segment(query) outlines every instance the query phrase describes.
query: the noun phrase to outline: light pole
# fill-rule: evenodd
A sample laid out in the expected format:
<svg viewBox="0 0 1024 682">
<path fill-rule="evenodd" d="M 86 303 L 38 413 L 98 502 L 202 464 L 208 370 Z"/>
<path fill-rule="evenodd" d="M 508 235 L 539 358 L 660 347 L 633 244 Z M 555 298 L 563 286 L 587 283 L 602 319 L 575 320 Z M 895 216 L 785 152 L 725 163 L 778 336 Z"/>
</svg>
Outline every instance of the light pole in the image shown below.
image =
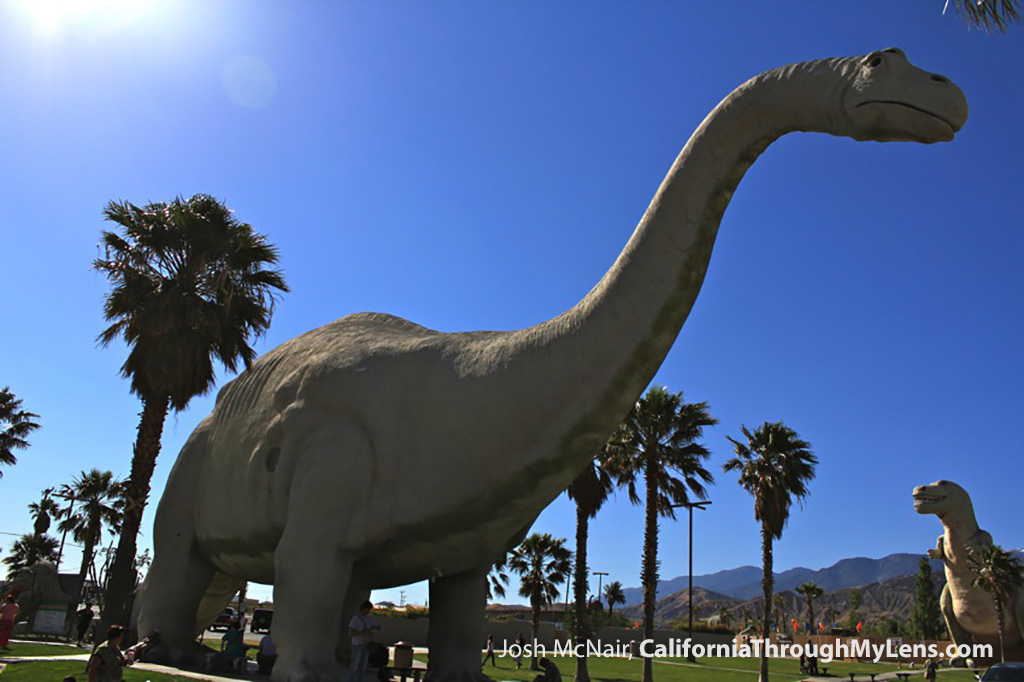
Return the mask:
<svg viewBox="0 0 1024 682">
<path fill-rule="evenodd" d="M 692 643 L 693 634 L 692 583 L 693 531 L 693 509 L 696 508 L 703 510 L 713 502 L 709 500 L 694 502 L 689 502 L 672 505 L 672 508 L 686 507 L 688 509 L 689 521 L 689 542 L 688 559 L 689 563 L 688 574 L 688 636 Z M 692 645 L 687 657 L 690 662 L 695 662 L 695 658 L 692 652 Z"/>
<path fill-rule="evenodd" d="M 593 575 L 599 576 L 599 587 L 597 593 L 597 597 L 600 604 L 602 600 L 602 591 L 601 593 L 602 585 L 602 581 L 603 577 L 609 575 L 609 573 L 604 571 L 593 571 Z"/>
</svg>

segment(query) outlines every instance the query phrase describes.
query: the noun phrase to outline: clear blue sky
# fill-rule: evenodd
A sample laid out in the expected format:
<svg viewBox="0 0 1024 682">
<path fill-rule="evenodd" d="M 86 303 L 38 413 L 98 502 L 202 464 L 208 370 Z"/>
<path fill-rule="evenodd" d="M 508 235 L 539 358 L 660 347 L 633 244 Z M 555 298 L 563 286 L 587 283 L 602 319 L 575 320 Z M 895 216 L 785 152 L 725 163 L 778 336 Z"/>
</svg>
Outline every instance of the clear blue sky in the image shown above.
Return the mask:
<svg viewBox="0 0 1024 682">
<path fill-rule="evenodd" d="M 777 568 L 826 566 L 841 558 L 926 550 L 940 530 L 936 519 L 913 514 L 911 487 L 945 477 L 971 491 L 982 524 L 1004 546 L 1024 546 L 1020 522 L 1024 245 L 1021 160 L 1024 149 L 1024 27 L 994 37 L 967 28 L 937 0 L 899 3 L 536 2 L 166 2 L 9 0 L 0 5 L 0 282 L 0 385 L 9 385 L 44 424 L 0 482 L 0 533 L 21 534 L 31 528 L 26 507 L 41 491 L 95 465 L 126 475 L 140 406 L 118 374 L 124 347 L 98 348 L 105 279 L 91 270 L 107 200 L 151 201 L 204 192 L 219 197 L 279 246 L 292 293 L 283 298 L 261 350 L 354 311 L 385 311 L 443 331 L 520 328 L 550 318 L 579 301 L 617 256 L 677 152 L 708 111 L 734 87 L 762 70 L 793 62 L 900 46 L 917 65 L 953 78 L 968 95 L 972 116 L 954 143 L 932 146 L 862 143 L 819 135 L 793 135 L 779 141 L 754 165 L 727 211 L 703 292 L 656 380 L 692 400 L 707 400 L 721 424 L 706 435 L 719 483 L 709 491 L 714 504 L 696 520 L 696 574 L 760 562 L 751 499 L 719 467 L 732 454 L 726 436 L 766 420 L 784 420 L 811 442 L 821 462 L 810 501 L 794 515 L 776 551 Z M 627 585 L 638 585 L 643 516 L 621 493 L 592 525 L 591 564 Z M 213 406 L 209 395 L 168 420 L 154 484 L 154 503 L 184 439 Z M 685 573 L 685 525 L 663 523 L 662 575 Z M 540 517 L 535 529 L 572 538 L 572 508 L 561 498 Z M 422 603 L 426 589 L 408 588 L 408 599 Z M 143 522 L 149 544 L 153 505 Z"/>
</svg>

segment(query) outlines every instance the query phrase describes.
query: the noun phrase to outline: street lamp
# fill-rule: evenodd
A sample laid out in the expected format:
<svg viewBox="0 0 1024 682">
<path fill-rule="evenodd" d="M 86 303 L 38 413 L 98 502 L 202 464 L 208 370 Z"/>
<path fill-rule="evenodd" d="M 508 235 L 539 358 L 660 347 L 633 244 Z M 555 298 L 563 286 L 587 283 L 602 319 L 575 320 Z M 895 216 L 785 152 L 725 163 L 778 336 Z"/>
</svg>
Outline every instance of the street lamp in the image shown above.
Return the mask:
<svg viewBox="0 0 1024 682">
<path fill-rule="evenodd" d="M 609 573 L 604 571 L 593 571 L 593 575 L 599 576 L 599 587 L 597 593 L 597 597 L 600 604 L 602 600 L 602 591 L 601 593 L 602 585 L 602 581 L 603 577 L 609 575 Z"/>
<path fill-rule="evenodd" d="M 688 558 L 689 562 L 688 577 L 688 617 L 689 621 L 688 628 L 688 636 L 692 643 L 693 634 L 692 583 L 693 529 L 693 509 L 696 508 L 703 510 L 713 502 L 709 500 L 694 502 L 689 502 L 671 505 L 673 509 L 685 506 L 688 510 L 689 520 L 689 554 Z M 691 662 L 695 662 L 695 658 L 692 652 L 692 645 L 686 658 Z"/>
</svg>

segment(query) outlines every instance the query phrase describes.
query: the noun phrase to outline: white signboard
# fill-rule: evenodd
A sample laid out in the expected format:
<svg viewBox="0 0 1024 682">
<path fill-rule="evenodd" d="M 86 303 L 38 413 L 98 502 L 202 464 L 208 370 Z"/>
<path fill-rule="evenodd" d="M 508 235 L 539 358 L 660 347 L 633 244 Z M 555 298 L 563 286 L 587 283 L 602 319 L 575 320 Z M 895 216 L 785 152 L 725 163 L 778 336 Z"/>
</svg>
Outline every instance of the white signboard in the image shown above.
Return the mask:
<svg viewBox="0 0 1024 682">
<path fill-rule="evenodd" d="M 58 635 L 63 634 L 67 606 L 60 604 L 43 604 L 39 608 L 36 614 L 34 622 L 34 632 L 42 634 L 54 634 Z"/>
</svg>

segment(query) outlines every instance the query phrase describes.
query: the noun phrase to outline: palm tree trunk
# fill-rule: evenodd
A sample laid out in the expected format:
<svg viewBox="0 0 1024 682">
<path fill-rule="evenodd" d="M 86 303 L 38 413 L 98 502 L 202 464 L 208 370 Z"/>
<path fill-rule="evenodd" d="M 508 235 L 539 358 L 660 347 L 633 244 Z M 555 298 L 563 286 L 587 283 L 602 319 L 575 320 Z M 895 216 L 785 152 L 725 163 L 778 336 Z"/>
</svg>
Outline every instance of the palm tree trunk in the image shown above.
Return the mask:
<svg viewBox="0 0 1024 682">
<path fill-rule="evenodd" d="M 1000 662 L 1005 664 L 1004 635 L 1004 616 L 1003 605 L 1000 599 L 997 596 L 994 600 L 996 613 L 1000 651 Z"/>
<path fill-rule="evenodd" d="M 587 576 L 588 572 L 587 563 L 588 517 L 578 502 L 576 508 L 576 556 L 573 588 L 574 592 L 576 624 L 575 632 L 576 644 L 583 643 L 584 647 L 582 654 L 576 657 L 575 682 L 590 682 L 586 648 L 586 644 L 591 638 L 589 617 L 587 607 Z"/>
<path fill-rule="evenodd" d="M 657 493 L 656 480 L 653 469 L 654 463 L 652 455 L 648 454 L 645 466 L 646 500 L 646 510 L 643 565 L 642 570 L 642 578 L 644 594 L 644 640 L 654 640 L 654 621 L 657 581 L 658 577 L 657 566 L 658 537 Z M 653 660 L 649 657 L 644 657 L 642 682 L 653 682 Z"/>
<path fill-rule="evenodd" d="M 77 611 L 77 603 L 81 601 L 81 596 L 84 590 L 85 581 L 87 580 L 89 568 L 93 560 L 95 552 L 95 547 L 99 534 L 99 530 L 90 520 L 87 530 L 87 534 L 84 540 L 83 556 L 79 574 L 79 586 L 75 605 Z"/>
<path fill-rule="evenodd" d="M 762 535 L 763 587 L 764 604 L 762 625 L 764 642 L 761 653 L 759 682 L 769 682 L 769 668 L 767 652 L 767 645 L 770 640 L 770 631 L 773 588 L 773 560 L 772 537 L 767 526 L 763 521 L 761 531 Z"/>
<path fill-rule="evenodd" d="M 809 595 L 807 598 L 809 625 L 810 623 L 810 630 L 809 634 L 817 634 L 817 631 L 815 622 L 813 606 L 813 600 Z"/>
<path fill-rule="evenodd" d="M 151 479 L 160 450 L 163 426 L 169 407 L 169 396 L 157 396 L 143 399 L 143 410 L 133 454 L 132 467 L 125 494 L 125 505 L 120 536 L 114 560 L 109 572 L 109 577 L 99 631 L 104 633 L 110 624 L 129 624 L 131 598 L 136 585 L 134 566 L 137 549 L 137 538 L 150 489 Z"/>
<path fill-rule="evenodd" d="M 533 600 L 532 607 L 532 631 L 531 664 L 530 669 L 534 671 L 539 670 L 537 655 L 537 643 L 539 639 L 539 630 L 540 624 L 541 606 L 540 602 Z"/>
</svg>

